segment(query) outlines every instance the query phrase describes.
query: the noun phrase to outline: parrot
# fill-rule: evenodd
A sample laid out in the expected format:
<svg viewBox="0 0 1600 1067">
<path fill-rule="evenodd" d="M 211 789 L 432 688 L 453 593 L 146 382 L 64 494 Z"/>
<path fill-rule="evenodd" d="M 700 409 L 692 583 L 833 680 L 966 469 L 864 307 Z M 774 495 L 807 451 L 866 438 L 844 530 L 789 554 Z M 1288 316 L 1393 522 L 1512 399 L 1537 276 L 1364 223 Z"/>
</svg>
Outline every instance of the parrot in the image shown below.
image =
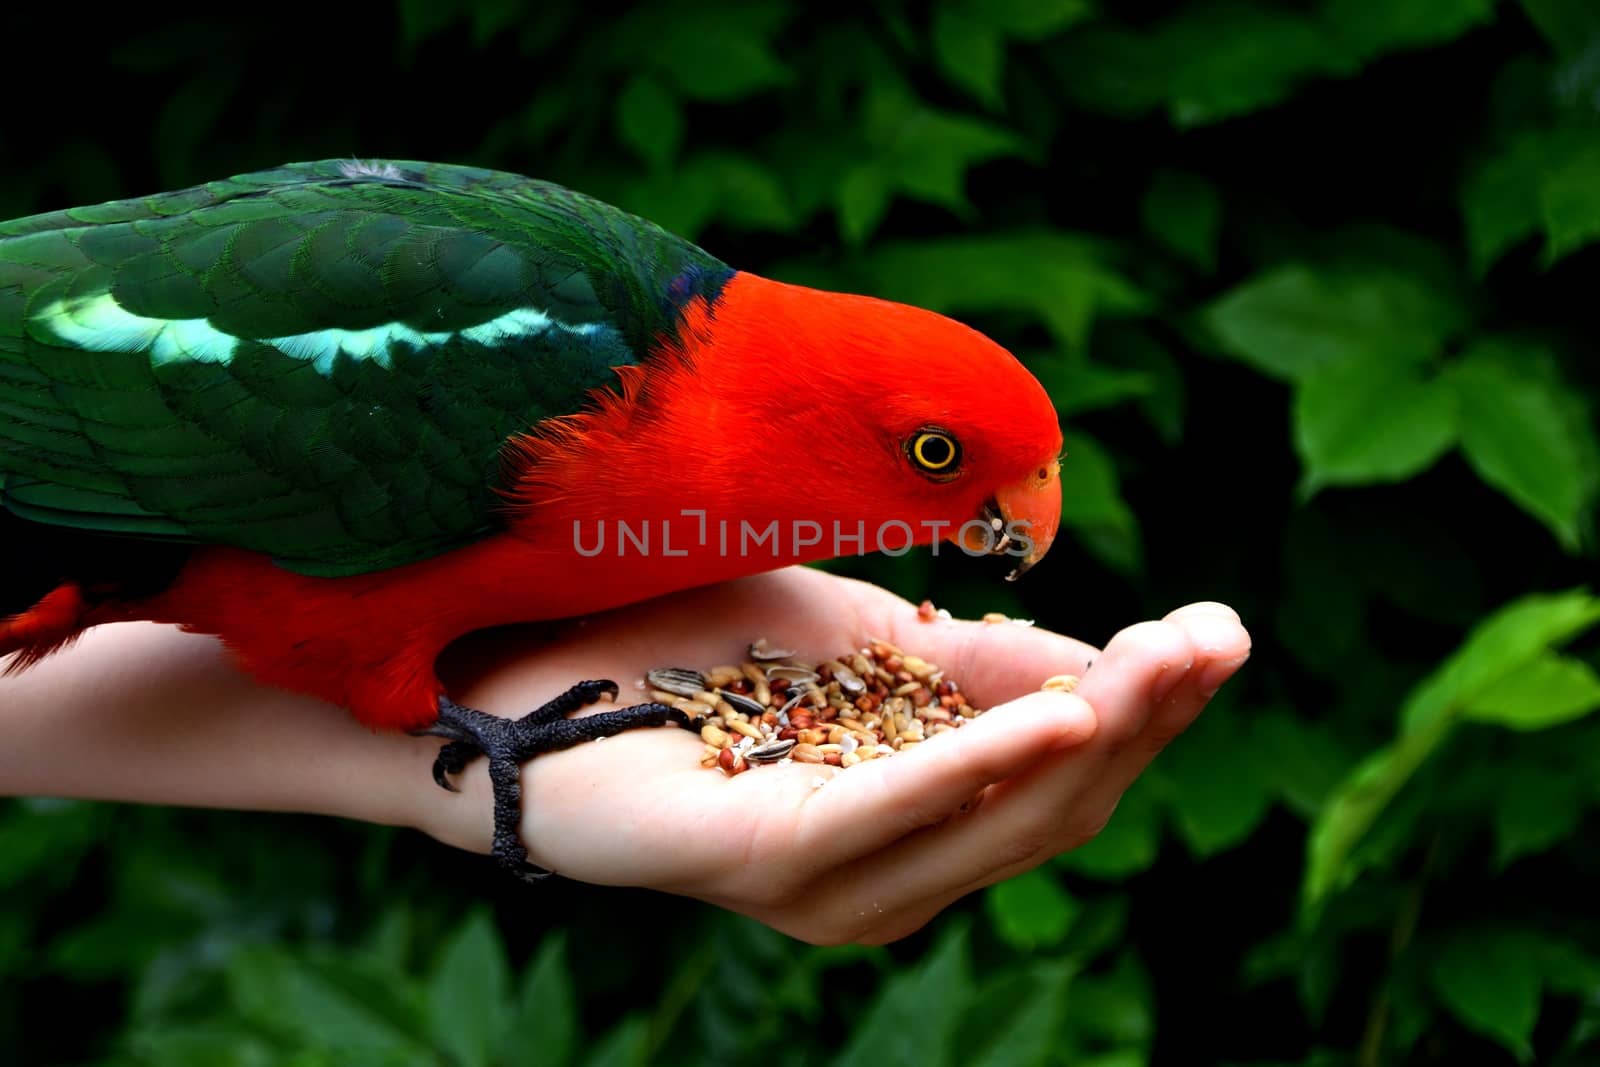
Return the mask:
<svg viewBox="0 0 1600 1067">
<path fill-rule="evenodd" d="M 943 542 L 1018 558 L 1017 574 L 1047 552 L 1061 519 L 1061 425 L 1045 389 L 1014 355 L 976 330 L 934 312 L 863 295 L 823 291 L 742 272 L 648 221 L 557 184 L 474 166 L 346 158 L 286 165 L 176 191 L 0 221 L 0 526 L 6 545 L 0 652 L 22 671 L 96 625 L 144 619 L 218 637 L 238 666 L 260 682 L 340 705 L 366 726 L 441 739 L 432 777 L 442 788 L 473 759 L 487 759 L 494 792 L 493 858 L 513 873 L 542 878 L 520 839 L 520 764 L 539 754 L 638 728 L 689 724 L 680 710 L 654 701 L 570 719 L 574 711 L 620 694 L 614 680 L 583 680 L 517 720 L 455 702 L 434 669 L 445 646 L 471 631 L 512 623 L 561 621 L 794 563 Z"/>
</svg>

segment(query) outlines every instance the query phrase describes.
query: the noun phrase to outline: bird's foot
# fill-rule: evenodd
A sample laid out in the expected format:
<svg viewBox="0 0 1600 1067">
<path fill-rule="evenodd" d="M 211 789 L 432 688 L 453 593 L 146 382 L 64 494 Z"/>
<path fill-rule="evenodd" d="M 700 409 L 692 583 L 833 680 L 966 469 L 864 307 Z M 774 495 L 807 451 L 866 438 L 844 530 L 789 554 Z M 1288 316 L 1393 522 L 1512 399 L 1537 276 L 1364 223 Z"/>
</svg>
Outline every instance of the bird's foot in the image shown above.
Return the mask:
<svg viewBox="0 0 1600 1067">
<path fill-rule="evenodd" d="M 529 882 L 547 877 L 551 872 L 530 863 L 520 837 L 520 763 L 534 756 L 638 728 L 660 726 L 670 722 L 689 729 L 693 728 L 684 712 L 661 703 L 646 703 L 576 719 L 565 717 L 605 696 L 615 700 L 619 692 L 616 683 L 608 680 L 583 681 L 519 719 L 506 719 L 463 706 L 441 694 L 437 722 L 417 733 L 447 739 L 433 765 L 434 780 L 444 789 L 456 791 L 448 776 L 461 772 L 480 753 L 488 758 L 494 801 L 494 835 L 491 855 L 501 866 Z"/>
</svg>

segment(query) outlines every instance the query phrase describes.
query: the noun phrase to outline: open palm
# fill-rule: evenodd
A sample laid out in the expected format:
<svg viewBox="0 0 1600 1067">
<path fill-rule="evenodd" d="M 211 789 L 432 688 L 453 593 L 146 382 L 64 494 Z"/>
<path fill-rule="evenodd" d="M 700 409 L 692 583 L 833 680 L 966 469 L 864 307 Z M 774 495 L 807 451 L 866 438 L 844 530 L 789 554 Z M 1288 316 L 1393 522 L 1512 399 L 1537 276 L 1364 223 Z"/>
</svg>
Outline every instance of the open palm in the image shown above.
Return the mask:
<svg viewBox="0 0 1600 1067">
<path fill-rule="evenodd" d="M 476 639 L 457 667 L 459 693 L 477 707 L 514 716 L 580 678 L 610 677 L 622 684 L 624 703 L 637 695 L 633 682 L 655 666 L 703 667 L 739 658 L 746 643 L 762 635 L 808 659 L 825 659 L 879 636 L 942 666 L 988 714 L 893 758 L 870 761 L 850 770 L 807 764 L 768 765 L 731 779 L 700 767 L 701 742 L 683 729 L 642 730 L 536 758 L 524 770 L 523 835 L 534 861 L 572 878 L 599 883 L 641 885 L 706 899 L 811 941 L 883 941 L 906 935 L 962 895 L 1035 866 L 1092 838 L 1109 819 L 1122 793 L 1160 750 L 1189 724 L 1249 653 L 1249 638 L 1233 611 L 1219 604 L 1195 604 L 1120 631 L 1102 651 L 1067 637 L 1016 625 L 920 620 L 913 606 L 879 588 L 809 569 L 796 568 L 678 595 L 585 620 L 551 641 L 532 643 L 516 630 Z M 487 852 L 489 785 L 481 762 L 464 775 L 459 799 L 440 793 L 427 829 L 446 840 Z M 1076 694 L 1037 691 L 1044 678 L 1065 673 L 1084 675 Z"/>
</svg>

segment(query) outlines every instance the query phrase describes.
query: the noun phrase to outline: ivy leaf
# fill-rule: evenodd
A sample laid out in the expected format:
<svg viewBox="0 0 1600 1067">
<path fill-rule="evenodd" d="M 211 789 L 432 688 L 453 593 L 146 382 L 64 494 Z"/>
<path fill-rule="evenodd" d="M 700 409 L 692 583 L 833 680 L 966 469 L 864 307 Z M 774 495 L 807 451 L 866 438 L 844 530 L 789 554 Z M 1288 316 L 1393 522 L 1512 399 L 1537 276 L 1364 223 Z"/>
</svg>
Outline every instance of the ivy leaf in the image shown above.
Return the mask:
<svg viewBox="0 0 1600 1067">
<path fill-rule="evenodd" d="M 648 163 L 655 167 L 663 167 L 674 158 L 682 142 L 685 125 L 681 110 L 675 97 L 668 93 L 655 78 L 645 75 L 634 75 L 618 95 L 616 116 L 619 136 Z"/>
<path fill-rule="evenodd" d="M 1262 109 L 1283 100 L 1301 83 L 1315 76 L 1352 74 L 1359 66 L 1350 50 L 1316 18 L 1266 7 L 1192 5 L 1159 29 L 1171 70 L 1167 106 L 1173 122 L 1180 127 L 1200 126 Z"/>
<path fill-rule="evenodd" d="M 1255 276 L 1208 307 L 1204 318 L 1227 352 L 1273 377 L 1294 382 L 1325 366 L 1364 356 L 1411 364 L 1426 362 L 1465 325 L 1465 311 L 1419 275 L 1383 270 L 1318 270 L 1293 264 Z"/>
<path fill-rule="evenodd" d="M 1502 869 L 1520 856 L 1537 853 L 1553 847 L 1576 831 L 1584 810 L 1584 801 L 1577 783 L 1568 775 L 1554 772 L 1549 768 L 1519 762 L 1495 772 L 1493 822 L 1496 845 L 1494 862 Z"/>
<path fill-rule="evenodd" d="M 1507 675 L 1485 687 L 1464 704 L 1461 714 L 1468 720 L 1498 725 L 1520 730 L 1542 730 L 1581 718 L 1600 708 L 1600 677 L 1583 661 L 1546 651 L 1513 675 Z"/>
<path fill-rule="evenodd" d="M 1294 439 L 1305 469 L 1300 492 L 1307 497 L 1325 485 L 1356 485 L 1404 480 L 1429 467 L 1456 442 L 1456 398 L 1449 386 L 1424 376 L 1419 368 L 1377 352 L 1359 352 L 1346 359 L 1317 368 L 1302 378 L 1294 400 Z"/>
<path fill-rule="evenodd" d="M 865 240 L 877 227 L 886 213 L 892 198 L 891 180 L 883 169 L 871 162 L 853 166 L 845 172 L 839 183 L 836 195 L 836 202 L 840 235 L 846 242 L 857 244 Z"/>
<path fill-rule="evenodd" d="M 1027 144 L 1013 132 L 977 118 L 936 110 L 922 103 L 898 80 L 887 77 L 872 84 L 863 105 L 861 158 L 840 184 L 836 197 L 841 215 L 841 237 L 856 243 L 874 230 L 894 193 L 944 207 L 963 217 L 971 213 L 965 190 L 965 175 L 970 168 L 988 160 L 1027 154 Z"/>
<path fill-rule="evenodd" d="M 1119 479 L 1111 456 L 1093 438 L 1069 432 L 1064 434 L 1066 460 L 1063 464 L 1063 490 L 1066 503 L 1063 510 L 1062 525 L 1074 531 L 1086 548 L 1104 563 L 1123 574 L 1138 574 L 1142 555 L 1140 532 L 1136 518 L 1121 493 Z"/>
<path fill-rule="evenodd" d="M 997 27 L 968 13 L 967 5 L 954 0 L 947 0 L 935 9 L 931 31 L 934 53 L 942 70 L 951 81 L 965 89 L 987 107 L 998 108 L 1002 102 L 1001 83 L 1004 70 L 1005 44 Z"/>
<path fill-rule="evenodd" d="M 1303 899 L 1308 908 L 1316 905 L 1330 892 L 1354 880 L 1362 865 L 1351 855 L 1388 805 L 1447 736 L 1462 711 L 1502 681 L 1526 669 L 1556 646 L 1600 620 L 1600 599 L 1578 590 L 1559 594 L 1526 596 L 1500 609 L 1475 627 L 1461 646 L 1411 691 L 1400 714 L 1401 732 L 1394 742 L 1371 753 L 1343 779 L 1313 825 L 1309 836 Z"/>
<path fill-rule="evenodd" d="M 919 963 L 890 977 L 864 1018 L 855 1026 L 848 1045 L 833 1062 L 840 1067 L 875 1067 L 895 1063 L 941 1065 L 948 1062 L 949 1046 L 960 1017 L 956 1011 L 927 1012 L 929 1004 L 964 1004 L 974 993 L 969 957 L 969 924 L 960 920 L 946 924 L 945 933 Z M 906 1019 L 919 1019 L 917 1026 L 906 1026 Z"/>
<path fill-rule="evenodd" d="M 706 152 L 695 155 L 676 168 L 649 173 L 628 184 L 617 199 L 630 209 L 675 233 L 692 238 L 715 220 L 739 230 L 784 230 L 795 223 L 795 211 L 784 188 L 770 170 L 747 157 L 725 152 Z"/>
<path fill-rule="evenodd" d="M 1029 312 L 1048 327 L 1072 353 L 1084 350 L 1090 328 L 1098 317 L 1135 315 L 1149 308 L 1150 297 L 1115 268 L 1105 247 L 1091 238 L 1060 231 L 1023 231 L 897 243 L 883 246 L 863 259 L 861 266 L 874 290 L 886 297 L 945 313 L 1015 311 Z"/>
<path fill-rule="evenodd" d="M 1170 251 L 1208 275 L 1214 270 L 1221 222 L 1221 198 L 1214 185 L 1202 177 L 1190 173 L 1164 170 L 1155 174 L 1140 206 L 1144 228 Z"/>
<path fill-rule="evenodd" d="M 1573 424 L 1567 400 L 1545 377 L 1518 371 L 1514 341 L 1493 341 L 1472 346 L 1444 377 L 1455 392 L 1460 409 L 1461 442 L 1468 461 L 1481 478 L 1546 525 L 1569 552 L 1578 548 L 1600 487 L 1600 470 L 1596 470 L 1597 447 L 1593 428 Z"/>
<path fill-rule="evenodd" d="M 1171 815 L 1179 832 L 1197 856 L 1207 857 L 1243 843 L 1260 823 L 1270 807 L 1272 796 L 1268 771 L 1256 757 L 1257 747 L 1228 708 L 1212 706 L 1163 756 L 1163 769 L 1172 784 Z"/>
<path fill-rule="evenodd" d="M 321 1051 L 346 1062 L 403 1063 L 426 1062 L 436 1056 L 432 1049 L 395 1023 L 393 1019 L 282 949 L 259 945 L 236 952 L 228 959 L 226 976 L 230 995 L 243 1017 L 273 1031 L 289 1035 L 309 1049 Z"/>
<path fill-rule="evenodd" d="M 584 1062 L 586 1067 L 642 1067 L 647 1061 L 646 1057 L 650 1035 L 649 1019 L 636 1014 L 625 1018 L 597 1042 Z"/>
<path fill-rule="evenodd" d="M 1305 721 L 1288 712 L 1280 710 L 1253 714 L 1252 747 L 1257 759 L 1267 768 L 1272 787 L 1292 811 L 1308 820 L 1320 810 L 1326 799 L 1353 765 L 1354 757 L 1345 741 L 1325 723 Z"/>
<path fill-rule="evenodd" d="M 504 949 L 497 929 L 486 910 L 476 909 L 443 948 L 427 989 L 427 1023 L 435 1041 L 465 1067 L 486 1067 L 507 1022 L 510 973 Z"/>
<path fill-rule="evenodd" d="M 1540 211 L 1546 234 L 1545 263 L 1550 264 L 1600 237 L 1600 140 L 1590 134 L 1547 164 L 1540 186 Z"/>
<path fill-rule="evenodd" d="M 1326 0 L 1322 17 L 1356 53 L 1364 57 L 1395 50 L 1444 43 L 1493 18 L 1496 0 L 1389 0 L 1378 5 L 1366 0 Z"/>
<path fill-rule="evenodd" d="M 1120 880 L 1149 868 L 1157 857 L 1160 839 L 1160 823 L 1153 776 L 1149 772 L 1139 777 L 1123 796 L 1110 820 L 1097 837 L 1079 848 L 1058 857 L 1056 863 L 1066 869 L 1093 877 L 1110 880 Z"/>
<path fill-rule="evenodd" d="M 1445 1005 L 1464 1025 L 1495 1040 L 1525 1063 L 1532 1055 L 1531 1036 L 1539 1015 L 1542 981 L 1539 963 L 1544 939 L 1526 931 L 1486 930 L 1458 934 L 1444 943 L 1431 962 L 1429 979 Z"/>
<path fill-rule="evenodd" d="M 1148 396 L 1155 387 L 1151 375 L 1141 371 L 1104 366 L 1081 357 L 1059 353 L 1046 353 L 1023 358 L 1025 362 L 1045 388 L 1058 413 L 1063 419 L 1079 413 L 1110 407 L 1129 399 Z"/>
<path fill-rule="evenodd" d="M 1580 53 L 1600 36 L 1600 10 L 1586 0 L 1521 0 L 1521 5 L 1529 19 L 1557 52 L 1567 54 Z"/>
<path fill-rule="evenodd" d="M 1002 84 L 1006 55 L 1006 37 L 1037 41 L 1092 15 L 1088 0 L 1054 0 L 1033 4 L 1020 0 L 989 4 L 978 0 L 944 0 L 935 8 L 931 30 L 935 58 L 950 81 L 966 89 L 986 107 L 997 108 L 1002 104 Z"/>
<path fill-rule="evenodd" d="M 976 13 L 1009 37 L 1030 41 L 1036 41 L 1057 33 L 1094 15 L 1094 7 L 1090 0 L 961 0 L 972 12 Z"/>
<path fill-rule="evenodd" d="M 653 66 L 667 76 L 679 94 L 689 99 L 722 102 L 738 100 L 791 81 L 791 71 L 777 55 L 774 39 L 795 13 L 787 4 L 754 0 L 738 3 L 701 3 L 687 6 L 645 6 L 635 9 L 613 32 L 612 41 L 620 66 Z"/>
<path fill-rule="evenodd" d="M 1013 947 L 1025 952 L 1058 944 L 1066 935 L 1082 907 L 1062 887 L 1046 868 L 1037 868 L 990 887 L 985 893 L 985 905 L 997 933 Z"/>
<path fill-rule="evenodd" d="M 505 1030 L 498 1062 L 508 1067 L 527 1062 L 529 1050 L 537 1050 L 539 1062 L 550 1067 L 559 1067 L 572 1061 L 581 1037 L 577 998 L 566 956 L 566 936 L 563 931 L 546 935 L 524 975 L 511 1022 Z"/>
<path fill-rule="evenodd" d="M 1481 276 L 1506 251 L 1540 231 L 1542 217 L 1538 185 L 1549 157 L 1549 140 L 1545 131 L 1525 131 L 1513 139 L 1505 148 L 1481 161 L 1471 172 L 1462 189 L 1461 205 L 1473 269 Z"/>
<path fill-rule="evenodd" d="M 1006 1026 L 993 1028 L 990 1043 L 975 1055 L 961 1061 L 972 1067 L 1021 1067 L 1059 1062 L 1058 1034 L 1062 1016 L 1066 1008 L 1070 985 L 1077 969 L 1066 960 L 1041 960 L 1026 976 L 1027 999 L 1010 1018 Z"/>
</svg>

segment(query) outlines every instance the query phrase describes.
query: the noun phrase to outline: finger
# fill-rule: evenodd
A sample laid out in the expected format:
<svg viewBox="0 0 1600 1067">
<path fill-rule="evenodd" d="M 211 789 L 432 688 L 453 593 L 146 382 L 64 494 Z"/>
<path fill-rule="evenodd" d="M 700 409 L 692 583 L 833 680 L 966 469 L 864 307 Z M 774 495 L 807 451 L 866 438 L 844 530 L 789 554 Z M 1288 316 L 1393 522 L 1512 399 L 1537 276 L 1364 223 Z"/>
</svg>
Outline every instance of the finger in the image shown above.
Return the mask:
<svg viewBox="0 0 1600 1067">
<path fill-rule="evenodd" d="M 1249 656 L 1251 639 L 1232 611 L 1219 605 L 1194 605 L 1167 617 L 1176 621 L 1163 624 L 1180 628 L 1192 652 L 1191 666 L 1154 703 L 1143 727 L 1117 748 L 1094 787 L 1085 795 L 1084 804 L 1110 811 L 1128 786 L 1166 746 L 1182 734 L 1195 720 L 1221 685 L 1236 673 Z M 1086 678 L 1087 699 L 1095 700 L 1095 689 Z"/>
<path fill-rule="evenodd" d="M 1032 866 L 1048 856 L 1084 843 L 1097 833 L 1109 815 L 1110 805 L 1084 802 L 1112 761 L 1138 737 L 1150 719 L 1152 705 L 1169 694 L 1191 665 L 1192 651 L 1186 633 L 1174 624 L 1151 622 L 1130 627 L 1114 637 L 1075 695 L 1088 699 L 1099 723 L 1095 736 L 1082 745 L 1059 751 L 988 789 L 981 803 L 970 813 L 908 837 L 826 878 L 839 884 L 817 892 L 816 899 L 854 900 L 859 893 L 883 904 L 891 917 L 901 911 L 942 907 L 970 890 Z M 914 764 L 927 745 L 888 761 Z M 845 927 L 859 918 L 845 909 L 831 918 Z M 986 715 L 950 735 L 958 735 L 988 719 Z"/>
<path fill-rule="evenodd" d="M 860 764 L 813 793 L 800 812 L 800 822 L 792 847 L 813 871 L 822 871 L 889 846 L 913 832 L 944 820 L 985 789 L 1062 750 L 1084 743 L 1095 733 L 1095 715 L 1082 699 L 1069 693 L 1034 693 L 968 721 L 962 728 L 937 734 L 910 751 Z"/>
<path fill-rule="evenodd" d="M 1011 622 L 991 623 L 944 619 L 924 620 L 912 605 L 895 597 L 892 603 L 878 603 L 862 615 L 869 626 L 875 617 L 879 634 L 906 651 L 939 665 L 979 706 L 993 706 L 1038 690 L 1042 682 L 1056 674 L 1082 675 L 1099 652 L 1094 646 L 1050 631 Z"/>
</svg>

